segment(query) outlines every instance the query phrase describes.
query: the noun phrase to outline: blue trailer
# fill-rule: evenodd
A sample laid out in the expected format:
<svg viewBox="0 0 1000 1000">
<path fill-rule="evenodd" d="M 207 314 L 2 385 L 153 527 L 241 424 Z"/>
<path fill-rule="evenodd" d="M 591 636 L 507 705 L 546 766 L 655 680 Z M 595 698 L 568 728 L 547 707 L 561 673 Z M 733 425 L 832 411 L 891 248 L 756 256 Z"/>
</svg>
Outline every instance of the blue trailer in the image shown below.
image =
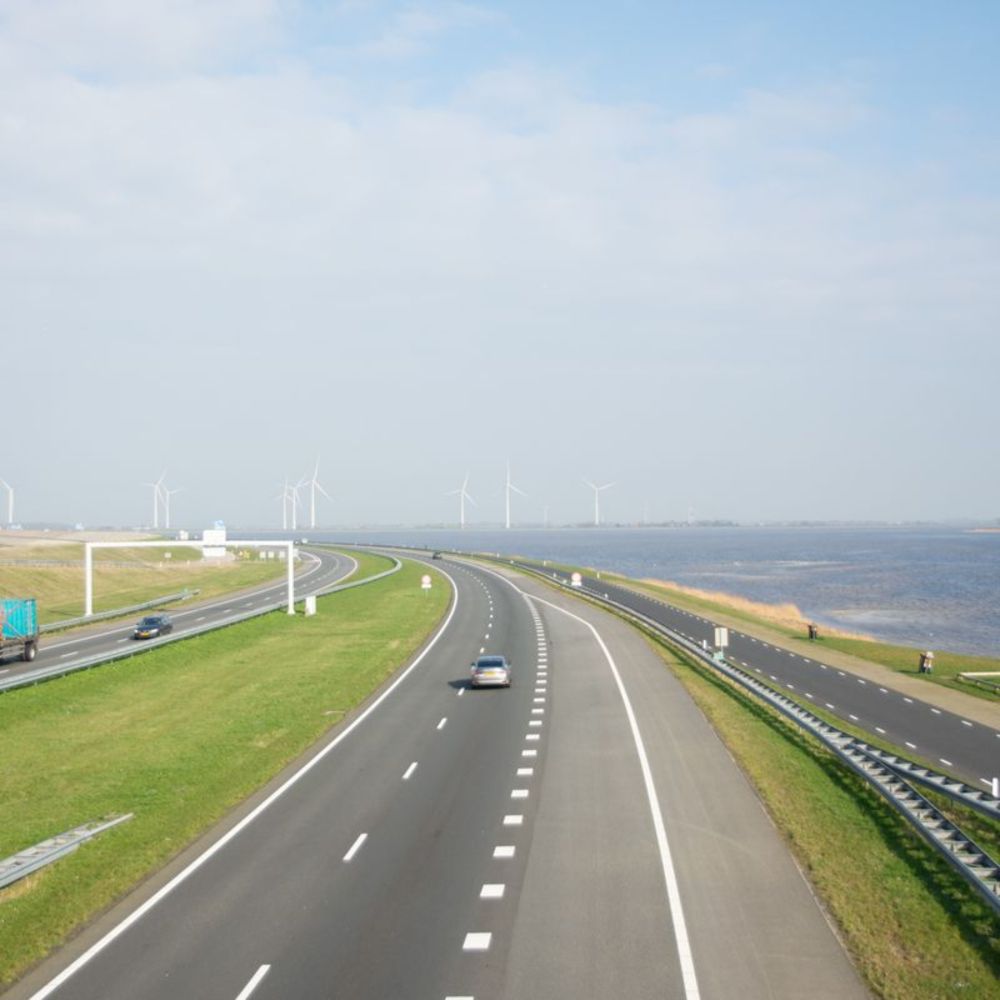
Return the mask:
<svg viewBox="0 0 1000 1000">
<path fill-rule="evenodd" d="M 38 648 L 38 624 L 36 599 L 32 598 L 25 599 L 5 598 L 0 600 L 0 658 L 15 653 L 19 654 L 24 661 L 34 661 Z"/>
</svg>

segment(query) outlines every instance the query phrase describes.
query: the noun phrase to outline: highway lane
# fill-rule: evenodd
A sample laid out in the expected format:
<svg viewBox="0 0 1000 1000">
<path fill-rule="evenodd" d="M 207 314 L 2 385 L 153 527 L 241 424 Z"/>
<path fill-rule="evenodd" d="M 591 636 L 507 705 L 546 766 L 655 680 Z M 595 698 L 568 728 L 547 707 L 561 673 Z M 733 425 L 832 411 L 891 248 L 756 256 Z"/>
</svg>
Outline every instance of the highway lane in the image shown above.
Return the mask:
<svg viewBox="0 0 1000 1000">
<path fill-rule="evenodd" d="M 4 680 L 48 666 L 59 665 L 71 666 L 74 662 L 95 656 L 120 651 L 124 645 L 147 649 L 162 643 L 161 639 L 136 641 L 131 636 L 138 615 L 125 621 L 109 623 L 77 632 L 42 637 L 37 657 L 31 664 L 18 660 L 8 660 L 0 664 L 0 679 Z M 219 597 L 207 602 L 187 604 L 176 610 L 167 609 L 175 628 L 167 640 L 209 623 L 271 604 L 286 597 L 287 580 L 283 575 L 279 580 Z M 324 590 L 346 577 L 357 565 L 354 560 L 325 549 L 315 548 L 310 550 L 301 550 L 307 562 L 296 574 L 295 585 L 296 599 Z"/>
<path fill-rule="evenodd" d="M 310 767 L 263 810 L 214 835 L 18 987 L 10 1000 L 27 996 L 126 919 L 133 920 L 63 981 L 34 995 L 64 998 L 320 998 L 604 996 L 612 990 L 639 996 L 695 997 L 691 984 L 701 982 L 701 997 L 793 998 L 807 980 L 812 997 L 851 998 L 866 995 L 789 855 L 744 779 L 695 707 L 638 634 L 618 620 L 531 581 L 506 581 L 489 570 L 447 563 L 458 595 L 449 624 L 422 658 L 360 716 L 325 745 Z M 666 835 L 673 850 L 681 907 L 670 900 L 646 777 L 611 659 L 631 694 Z M 514 663 L 515 683 L 509 692 L 467 689 L 468 662 L 483 650 L 505 652 Z M 682 909 L 687 915 L 689 951 L 681 943 Z M 187 877 L 180 877 L 193 856 L 204 858 Z"/>
<path fill-rule="evenodd" d="M 888 683 L 882 685 L 821 661 L 819 650 L 811 657 L 789 651 L 730 628 L 728 658 L 737 664 L 755 672 L 765 683 L 785 690 L 799 701 L 825 710 L 849 723 L 900 747 L 903 753 L 921 756 L 937 768 L 980 788 L 989 787 L 993 776 L 1000 774 L 1000 731 L 893 689 Z M 709 619 L 633 590 L 584 574 L 583 588 L 605 595 L 699 643 L 714 643 L 714 623 Z"/>
</svg>

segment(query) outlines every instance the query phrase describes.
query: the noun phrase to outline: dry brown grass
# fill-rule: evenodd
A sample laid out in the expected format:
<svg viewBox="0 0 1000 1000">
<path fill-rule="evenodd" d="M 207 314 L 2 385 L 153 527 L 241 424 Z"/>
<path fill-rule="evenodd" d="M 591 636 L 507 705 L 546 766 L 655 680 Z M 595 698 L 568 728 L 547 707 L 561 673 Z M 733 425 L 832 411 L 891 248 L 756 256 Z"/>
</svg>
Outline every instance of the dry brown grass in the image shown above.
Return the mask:
<svg viewBox="0 0 1000 1000">
<path fill-rule="evenodd" d="M 723 609 L 742 617 L 749 617 L 763 621 L 787 632 L 799 635 L 805 631 L 810 621 L 794 603 L 767 604 L 724 592 L 707 590 L 681 585 L 675 582 L 646 577 L 640 582 L 675 596 L 680 595 L 700 604 Z M 823 631 L 826 635 L 836 635 L 844 638 L 869 639 L 865 635 L 832 628 L 824 624 Z"/>
</svg>

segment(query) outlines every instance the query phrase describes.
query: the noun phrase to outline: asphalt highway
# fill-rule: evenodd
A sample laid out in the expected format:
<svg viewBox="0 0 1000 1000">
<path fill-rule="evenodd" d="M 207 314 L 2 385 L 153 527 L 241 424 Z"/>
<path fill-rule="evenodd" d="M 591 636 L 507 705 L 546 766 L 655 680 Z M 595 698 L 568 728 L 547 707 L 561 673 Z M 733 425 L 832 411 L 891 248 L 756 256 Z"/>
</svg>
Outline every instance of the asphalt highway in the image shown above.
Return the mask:
<svg viewBox="0 0 1000 1000">
<path fill-rule="evenodd" d="M 172 866 L 95 924 L 13 990 L 10 999 L 113 1000 L 352 998 L 525 998 L 638 997 L 851 1000 L 868 996 L 803 878 L 749 785 L 703 717 L 639 634 L 618 619 L 525 577 L 450 561 L 433 563 L 451 578 L 455 600 L 445 623 L 423 652 L 384 690 L 322 744 L 303 766 L 280 777 Z M 472 690 L 467 683 L 469 662 L 483 651 L 504 653 L 513 662 L 514 682 L 510 690 Z"/>
<path fill-rule="evenodd" d="M 162 639 L 136 640 L 132 637 L 135 622 L 144 614 L 158 613 L 154 609 L 129 619 L 51 636 L 42 635 L 36 659 L 30 664 L 14 658 L 0 663 L 0 680 L 5 680 L 46 667 L 57 665 L 71 666 L 75 662 L 99 655 L 120 652 L 123 646 L 150 648 L 211 622 L 250 612 L 285 598 L 287 583 L 284 574 L 280 579 L 259 587 L 248 589 L 204 603 L 194 603 L 177 610 L 167 610 L 174 625 L 173 632 Z M 296 574 L 295 583 L 296 600 L 334 585 L 354 569 L 354 560 L 326 549 L 316 548 L 308 551 L 301 550 L 307 562 Z"/>
<path fill-rule="evenodd" d="M 818 657 L 809 657 L 786 650 L 730 628 L 727 656 L 731 661 L 758 674 L 764 682 L 783 689 L 802 703 L 815 705 L 872 734 L 899 746 L 904 752 L 923 757 L 939 769 L 955 776 L 978 788 L 989 787 L 994 776 L 1000 775 L 1000 732 L 942 708 L 822 662 Z M 670 628 L 697 643 L 707 642 L 711 649 L 714 639 L 713 621 L 625 587 L 617 586 L 595 576 L 583 575 L 584 588 L 606 596 Z"/>
</svg>

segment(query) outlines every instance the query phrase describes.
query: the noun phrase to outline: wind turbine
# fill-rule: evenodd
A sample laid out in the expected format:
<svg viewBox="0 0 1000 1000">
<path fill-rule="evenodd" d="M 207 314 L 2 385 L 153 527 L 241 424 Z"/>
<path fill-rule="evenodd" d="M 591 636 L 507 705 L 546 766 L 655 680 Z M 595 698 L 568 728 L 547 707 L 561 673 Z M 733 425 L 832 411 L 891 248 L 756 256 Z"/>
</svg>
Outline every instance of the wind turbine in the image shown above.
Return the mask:
<svg viewBox="0 0 1000 1000">
<path fill-rule="evenodd" d="M 293 532 L 297 530 L 297 515 L 300 502 L 299 490 L 307 483 L 303 478 L 298 483 L 293 486 L 288 486 L 287 488 L 291 514 L 291 529 Z"/>
<path fill-rule="evenodd" d="M 8 491 L 7 520 L 8 526 L 14 523 L 14 488 L 4 480 L 0 478 L 0 483 Z"/>
<path fill-rule="evenodd" d="M 599 526 L 600 521 L 599 502 L 599 498 L 600 492 L 615 485 L 614 481 L 599 486 L 583 478 L 583 482 L 589 487 L 594 490 L 594 501 L 595 505 L 594 512 L 594 523 L 595 527 Z"/>
<path fill-rule="evenodd" d="M 460 529 L 464 529 L 465 525 L 465 501 L 467 500 L 477 507 L 476 502 L 468 492 L 467 488 L 469 477 L 469 473 L 467 472 L 460 489 L 450 491 L 445 495 L 458 495 L 460 498 Z"/>
<path fill-rule="evenodd" d="M 288 480 L 286 475 L 281 492 L 272 499 L 280 499 L 282 503 L 282 530 L 287 530 L 287 512 L 288 490 Z"/>
<path fill-rule="evenodd" d="M 159 528 L 159 502 L 163 495 L 163 481 L 167 472 L 164 471 L 156 482 L 141 484 L 153 488 L 153 528 Z"/>
<path fill-rule="evenodd" d="M 506 529 L 510 529 L 511 525 L 511 491 L 515 492 L 522 496 L 527 496 L 527 494 L 512 483 L 510 476 L 510 464 L 508 459 L 506 466 L 506 477 L 505 494 L 506 510 L 505 525 Z"/>
<path fill-rule="evenodd" d="M 317 458 L 312 478 L 308 483 L 310 487 L 310 528 L 315 530 L 316 524 L 316 495 L 317 491 L 332 501 L 332 498 L 318 481 L 319 462 L 319 458 Z"/>
<path fill-rule="evenodd" d="M 174 494 L 181 492 L 184 488 L 176 488 L 174 489 L 164 488 L 163 492 L 164 508 L 165 513 L 164 520 L 164 525 L 165 529 L 170 529 L 170 497 Z"/>
</svg>

